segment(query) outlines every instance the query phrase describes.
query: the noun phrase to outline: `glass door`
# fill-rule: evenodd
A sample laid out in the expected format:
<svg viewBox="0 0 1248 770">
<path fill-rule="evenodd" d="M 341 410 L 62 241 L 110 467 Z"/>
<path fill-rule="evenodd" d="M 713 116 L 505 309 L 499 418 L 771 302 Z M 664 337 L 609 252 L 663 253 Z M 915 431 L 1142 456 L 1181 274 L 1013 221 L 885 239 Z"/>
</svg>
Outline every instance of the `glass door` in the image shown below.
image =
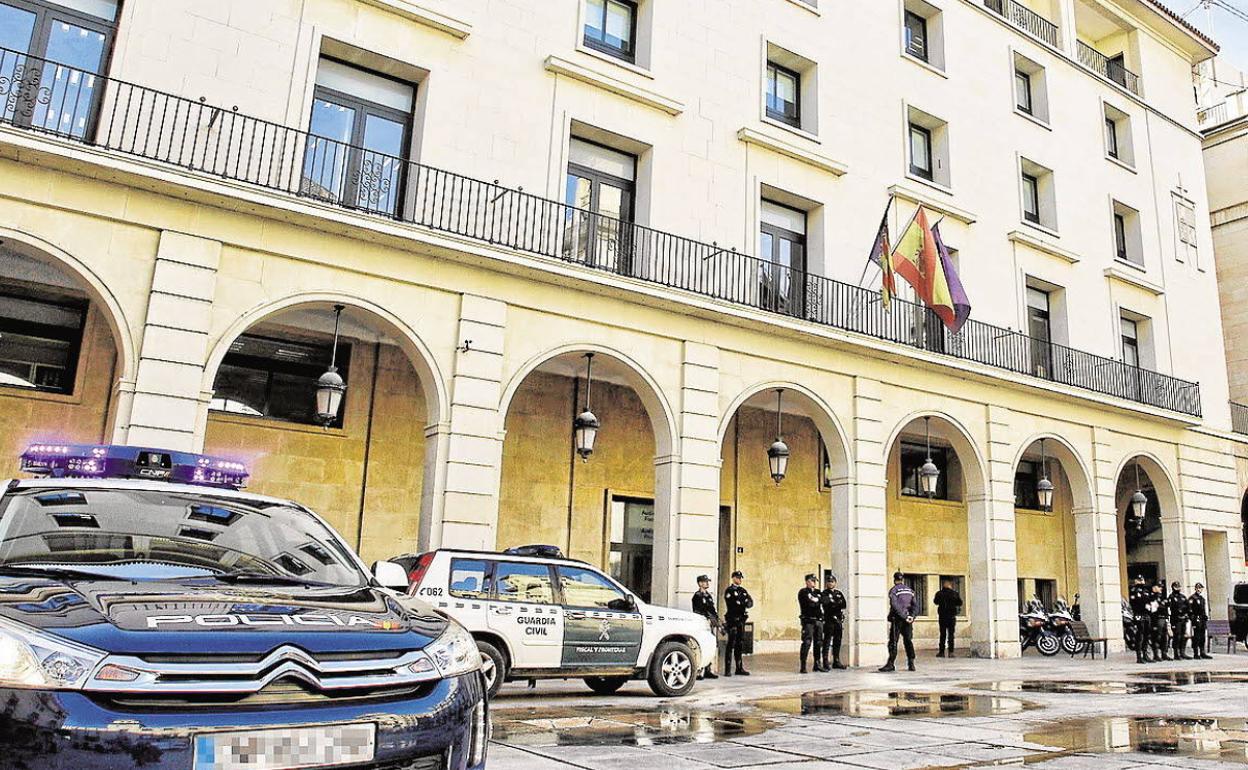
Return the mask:
<svg viewBox="0 0 1248 770">
<path fill-rule="evenodd" d="M 610 506 L 609 527 L 610 547 L 608 559 L 609 564 L 608 571 L 612 578 L 631 590 L 646 603 L 650 601 L 652 585 L 654 534 L 654 500 L 613 497 Z"/>
</svg>

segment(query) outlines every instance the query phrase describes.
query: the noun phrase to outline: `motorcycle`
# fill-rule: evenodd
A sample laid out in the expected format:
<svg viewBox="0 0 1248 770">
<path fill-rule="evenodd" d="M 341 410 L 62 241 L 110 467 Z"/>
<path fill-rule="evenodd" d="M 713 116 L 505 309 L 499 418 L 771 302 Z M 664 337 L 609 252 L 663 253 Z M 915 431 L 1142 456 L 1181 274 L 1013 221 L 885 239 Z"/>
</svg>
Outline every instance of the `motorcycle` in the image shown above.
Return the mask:
<svg viewBox="0 0 1248 770">
<path fill-rule="evenodd" d="M 1061 642 L 1052 630 L 1048 614 L 1039 600 L 1033 598 L 1026 606 L 1026 611 L 1019 614 L 1021 647 L 1024 653 L 1028 647 L 1034 646 L 1043 656 L 1050 657 L 1055 655 L 1061 650 Z"/>
<path fill-rule="evenodd" d="M 1048 615 L 1050 631 L 1058 638 L 1062 650 L 1072 656 L 1076 655 L 1083 651 L 1085 644 L 1077 640 L 1073 624 L 1075 617 L 1063 597 L 1055 600 L 1054 611 Z"/>
</svg>

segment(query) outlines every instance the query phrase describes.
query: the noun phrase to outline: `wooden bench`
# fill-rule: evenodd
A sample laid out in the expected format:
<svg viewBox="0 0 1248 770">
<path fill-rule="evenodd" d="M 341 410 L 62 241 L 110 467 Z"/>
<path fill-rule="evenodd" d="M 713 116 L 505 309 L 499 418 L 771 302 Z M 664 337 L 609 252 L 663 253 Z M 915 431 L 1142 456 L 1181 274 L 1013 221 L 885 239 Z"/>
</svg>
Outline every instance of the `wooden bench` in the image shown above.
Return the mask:
<svg viewBox="0 0 1248 770">
<path fill-rule="evenodd" d="M 1238 653 L 1237 641 L 1231 630 L 1229 620 L 1209 620 L 1207 627 L 1207 632 L 1210 645 L 1213 645 L 1215 639 L 1222 638 L 1226 638 L 1226 653 Z"/>
<path fill-rule="evenodd" d="M 1097 645 L 1100 645 L 1104 659 L 1108 658 L 1108 638 L 1092 637 L 1085 622 L 1076 620 L 1071 622 L 1071 627 L 1076 641 L 1081 643 L 1085 658 L 1089 655 L 1095 658 Z M 1075 657 L 1072 652 L 1071 658 Z"/>
</svg>

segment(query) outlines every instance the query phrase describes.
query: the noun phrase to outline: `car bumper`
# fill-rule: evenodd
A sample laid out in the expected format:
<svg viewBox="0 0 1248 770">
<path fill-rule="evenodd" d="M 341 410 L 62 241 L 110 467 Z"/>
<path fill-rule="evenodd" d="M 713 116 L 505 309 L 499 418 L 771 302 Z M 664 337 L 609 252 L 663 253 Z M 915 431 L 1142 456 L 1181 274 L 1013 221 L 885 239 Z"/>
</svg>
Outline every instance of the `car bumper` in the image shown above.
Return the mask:
<svg viewBox="0 0 1248 770">
<path fill-rule="evenodd" d="M 479 770 L 485 763 L 469 765 L 474 733 L 474 710 L 484 699 L 480 674 L 474 673 L 438 682 L 418 697 L 340 705 L 292 706 L 193 710 L 142 711 L 112 708 L 79 691 L 50 691 L 0 688 L 0 766 L 25 770 L 130 770 L 194 770 L 194 737 L 197 733 L 372 722 L 377 725 L 375 758 L 371 763 L 350 767 L 383 770 Z M 488 740 L 488 729 L 477 740 Z"/>
</svg>

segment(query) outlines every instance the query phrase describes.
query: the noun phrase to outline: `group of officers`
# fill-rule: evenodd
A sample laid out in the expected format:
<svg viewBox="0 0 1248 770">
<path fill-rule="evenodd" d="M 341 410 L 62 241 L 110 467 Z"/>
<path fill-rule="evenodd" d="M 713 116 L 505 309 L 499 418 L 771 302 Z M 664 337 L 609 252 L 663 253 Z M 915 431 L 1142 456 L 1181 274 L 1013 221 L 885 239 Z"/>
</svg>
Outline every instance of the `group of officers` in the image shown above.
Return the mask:
<svg viewBox="0 0 1248 770">
<path fill-rule="evenodd" d="M 1184 594 L 1180 582 L 1172 582 L 1170 594 L 1166 594 L 1161 580 L 1148 585 L 1144 577 L 1137 575 L 1130 590 L 1129 601 L 1133 623 L 1136 627 L 1135 648 L 1137 664 L 1167 660 L 1210 659 L 1207 647 L 1208 637 L 1209 608 L 1202 583 L 1196 583 L 1190 596 Z M 1187 654 L 1189 628 L 1192 654 Z"/>
</svg>

